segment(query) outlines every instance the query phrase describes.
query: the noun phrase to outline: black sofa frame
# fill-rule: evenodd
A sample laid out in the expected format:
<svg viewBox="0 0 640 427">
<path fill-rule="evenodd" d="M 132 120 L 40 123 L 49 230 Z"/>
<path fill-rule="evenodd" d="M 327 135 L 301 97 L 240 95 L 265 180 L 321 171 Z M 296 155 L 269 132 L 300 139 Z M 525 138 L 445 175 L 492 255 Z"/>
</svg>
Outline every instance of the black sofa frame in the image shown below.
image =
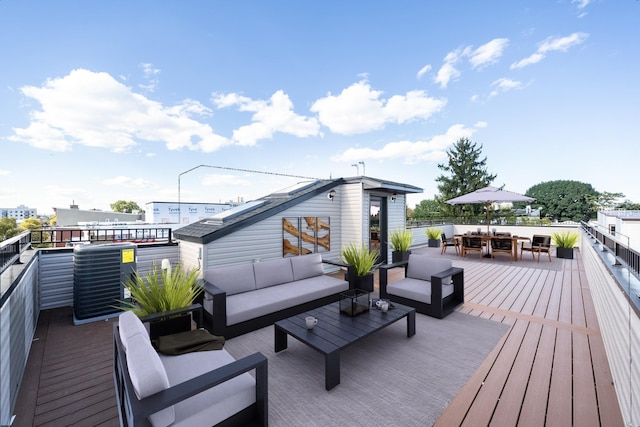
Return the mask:
<svg viewBox="0 0 640 427">
<path fill-rule="evenodd" d="M 408 261 L 401 261 L 395 263 L 383 265 L 379 267 L 380 298 L 385 299 L 415 308 L 417 312 L 433 317 L 441 319 L 452 312 L 460 305 L 464 303 L 464 269 L 457 267 L 452 267 L 446 270 L 431 276 L 431 304 L 429 304 L 387 293 L 388 277 L 388 273 L 389 269 L 405 267 L 405 277 L 408 266 Z M 454 288 L 454 293 L 442 299 L 442 280 L 447 277 L 451 277 Z"/>
<path fill-rule="evenodd" d="M 244 426 L 268 426 L 268 359 L 262 354 L 257 352 L 238 360 L 140 400 L 136 395 L 129 374 L 126 356 L 120 337 L 117 321 L 114 325 L 114 377 L 116 400 L 121 427 L 149 425 L 147 417 L 156 412 L 247 372 L 255 370 L 256 390 L 256 403 L 239 412 L 217 425 L 221 427 Z M 144 322 L 156 318 L 161 318 L 170 312 L 140 318 Z M 194 305 L 181 310 L 173 310 L 171 314 L 193 311 Z"/>
<path fill-rule="evenodd" d="M 204 280 L 200 283 L 205 292 L 209 293 L 212 297 L 212 314 L 204 310 L 204 325 L 213 335 L 223 336 L 227 339 L 233 338 L 264 327 L 272 325 L 277 321 L 335 302 L 339 301 L 339 293 L 334 294 L 321 298 L 258 317 L 232 325 L 226 325 L 226 292 L 210 283 Z"/>
</svg>

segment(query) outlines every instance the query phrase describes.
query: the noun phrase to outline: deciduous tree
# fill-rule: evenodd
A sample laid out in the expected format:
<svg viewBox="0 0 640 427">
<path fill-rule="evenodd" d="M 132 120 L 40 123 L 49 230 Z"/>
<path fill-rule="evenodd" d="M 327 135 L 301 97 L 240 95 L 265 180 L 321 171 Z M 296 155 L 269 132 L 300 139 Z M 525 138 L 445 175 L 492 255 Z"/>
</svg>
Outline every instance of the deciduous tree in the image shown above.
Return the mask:
<svg viewBox="0 0 640 427">
<path fill-rule="evenodd" d="M 567 180 L 557 180 L 553 181 L 543 182 L 528 189 L 525 194 L 536 199 L 535 205 L 542 207 L 541 217 L 549 217 L 554 220 L 561 221 L 575 221 L 588 220 L 596 216 L 596 212 L 593 209 L 593 202 L 598 199 L 600 194 L 590 184 L 577 181 Z"/>
<path fill-rule="evenodd" d="M 118 200 L 110 205 L 111 209 L 115 212 L 126 213 L 131 213 L 134 211 L 142 211 L 142 210 L 137 203 L 133 201 Z"/>
</svg>

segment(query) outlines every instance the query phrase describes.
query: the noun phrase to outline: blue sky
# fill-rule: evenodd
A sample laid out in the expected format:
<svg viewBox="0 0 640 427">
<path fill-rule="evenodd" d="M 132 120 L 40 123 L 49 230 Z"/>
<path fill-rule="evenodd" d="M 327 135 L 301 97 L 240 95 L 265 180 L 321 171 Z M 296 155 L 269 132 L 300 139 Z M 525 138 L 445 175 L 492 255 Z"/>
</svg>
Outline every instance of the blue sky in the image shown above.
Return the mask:
<svg viewBox="0 0 640 427">
<path fill-rule="evenodd" d="M 118 199 L 136 201 L 143 209 L 149 201 L 177 201 L 179 175 L 182 202 L 224 202 L 241 198 L 248 201 L 295 183 L 301 179 L 240 171 L 235 169 L 320 178 L 365 175 L 420 186 L 425 193 L 409 197 L 409 207 L 436 194 L 437 163 L 446 161 L 445 151 L 462 136 L 482 145 L 489 172 L 498 175 L 493 184 L 520 193 L 545 180 L 568 179 L 591 183 L 597 191 L 621 192 L 630 200 L 640 203 L 637 164 L 640 93 L 640 2 L 632 0 L 469 1 L 322 1 L 122 1 L 94 2 L 1 0 L 0 5 L 0 138 L 3 149 L 0 158 L 0 208 L 26 205 L 46 214 L 75 202 L 82 209 L 108 209 Z M 219 166 L 181 174 L 200 164 Z"/>
</svg>

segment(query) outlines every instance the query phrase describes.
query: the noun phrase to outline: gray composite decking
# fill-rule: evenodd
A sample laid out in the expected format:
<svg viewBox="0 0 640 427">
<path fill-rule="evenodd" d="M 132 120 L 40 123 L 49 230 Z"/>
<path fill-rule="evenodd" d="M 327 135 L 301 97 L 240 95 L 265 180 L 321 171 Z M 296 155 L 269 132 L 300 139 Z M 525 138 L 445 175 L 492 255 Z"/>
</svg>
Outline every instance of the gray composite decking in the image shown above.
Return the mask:
<svg viewBox="0 0 640 427">
<path fill-rule="evenodd" d="M 580 254 L 573 260 L 564 260 L 560 271 L 545 269 L 542 260 L 539 268 L 530 268 L 518 263 L 456 258 L 453 265 L 465 268 L 465 303 L 459 311 L 509 324 L 511 328 L 442 414 L 435 426 L 474 425 L 501 425 L 623 426 L 622 419 Z M 73 326 L 70 308 L 42 311 L 16 408 L 15 426 L 50 426 L 73 425 L 79 426 L 118 425 L 112 374 L 112 320 Z M 350 422 L 349 414 L 343 414 L 345 426 Z M 402 269 L 395 269 L 393 275 L 402 275 Z"/>
</svg>

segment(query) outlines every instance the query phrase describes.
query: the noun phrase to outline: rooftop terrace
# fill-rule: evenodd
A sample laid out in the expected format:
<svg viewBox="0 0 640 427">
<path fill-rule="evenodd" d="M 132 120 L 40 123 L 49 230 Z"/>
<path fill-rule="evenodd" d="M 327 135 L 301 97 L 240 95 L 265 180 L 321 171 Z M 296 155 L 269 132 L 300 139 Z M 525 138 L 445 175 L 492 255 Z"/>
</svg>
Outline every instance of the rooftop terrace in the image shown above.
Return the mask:
<svg viewBox="0 0 640 427">
<path fill-rule="evenodd" d="M 515 262 L 454 257 L 454 265 L 465 268 L 465 303 L 458 311 L 509 325 L 509 330 L 442 413 L 435 426 L 467 425 L 534 425 L 625 426 L 617 396 L 594 303 L 593 291 L 585 273 L 585 260 L 579 251 L 575 259 L 535 263 L 526 260 Z M 41 311 L 15 410 L 15 426 L 71 425 L 118 425 L 112 374 L 112 320 L 73 326 L 70 307 Z M 271 425 L 294 425 L 296 408 L 276 408 L 271 404 Z M 335 425 L 351 425 L 353 420 L 348 413 L 335 412 Z M 373 422 L 363 425 L 392 425 L 394 420 L 386 420 L 378 413 Z M 424 369 L 424 360 L 415 360 L 415 366 L 406 368 Z M 387 392 L 401 394 L 408 392 L 398 388 Z M 434 252 L 434 256 L 440 256 L 439 249 L 420 249 Z M 328 393 L 319 386 L 317 393 Z M 399 268 L 393 274 L 403 274 Z M 331 408 L 317 408 L 319 412 Z"/>
</svg>

